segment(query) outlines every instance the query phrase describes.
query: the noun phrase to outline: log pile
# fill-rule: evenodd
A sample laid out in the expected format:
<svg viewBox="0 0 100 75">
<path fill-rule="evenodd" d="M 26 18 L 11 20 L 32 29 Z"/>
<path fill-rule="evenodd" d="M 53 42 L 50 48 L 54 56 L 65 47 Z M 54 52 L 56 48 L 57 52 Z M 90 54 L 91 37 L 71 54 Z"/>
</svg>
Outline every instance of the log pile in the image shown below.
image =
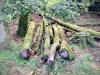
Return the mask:
<svg viewBox="0 0 100 75">
<path fill-rule="evenodd" d="M 37 29 L 35 29 L 36 27 L 34 22 L 31 22 L 30 24 L 26 35 L 22 46 L 21 47 L 20 57 L 24 59 L 26 59 L 30 57 L 33 51 L 35 55 L 36 54 L 39 54 L 41 57 L 41 59 L 43 63 L 47 63 L 49 65 L 53 65 L 55 61 L 55 58 L 56 52 L 59 52 L 60 57 L 66 60 L 73 60 L 74 58 L 73 50 L 70 45 L 68 40 L 66 40 L 66 32 L 65 31 L 71 32 L 67 34 L 69 36 L 74 36 L 69 40 L 72 41 L 72 40 L 77 38 L 81 41 L 79 41 L 79 45 L 85 48 L 86 48 L 88 43 L 92 45 L 90 46 L 96 46 L 95 41 L 93 41 L 93 36 L 100 36 L 100 33 L 89 29 L 85 29 L 85 28 L 74 25 L 60 21 L 60 20 L 53 18 L 51 18 L 51 19 L 56 22 L 54 23 L 49 22 L 46 18 L 42 18 L 44 19 L 40 22 L 40 24 L 37 28 Z M 83 34 L 82 36 L 83 31 L 86 31 L 86 34 Z M 34 31 L 36 30 L 36 32 Z"/>
</svg>

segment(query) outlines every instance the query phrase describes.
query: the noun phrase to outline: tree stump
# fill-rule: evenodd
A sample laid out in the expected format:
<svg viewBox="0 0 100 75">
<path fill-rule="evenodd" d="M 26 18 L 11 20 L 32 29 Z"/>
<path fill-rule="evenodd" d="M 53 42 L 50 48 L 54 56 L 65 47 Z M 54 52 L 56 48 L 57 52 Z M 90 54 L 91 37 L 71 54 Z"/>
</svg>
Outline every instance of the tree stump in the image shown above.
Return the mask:
<svg viewBox="0 0 100 75">
<path fill-rule="evenodd" d="M 70 40 L 70 41 L 77 42 L 81 49 L 87 49 L 89 45 L 90 46 L 93 47 L 97 47 L 97 45 L 93 38 L 90 34 L 91 33 L 86 32 L 82 31 L 84 32 L 79 32 L 74 35 Z"/>
</svg>

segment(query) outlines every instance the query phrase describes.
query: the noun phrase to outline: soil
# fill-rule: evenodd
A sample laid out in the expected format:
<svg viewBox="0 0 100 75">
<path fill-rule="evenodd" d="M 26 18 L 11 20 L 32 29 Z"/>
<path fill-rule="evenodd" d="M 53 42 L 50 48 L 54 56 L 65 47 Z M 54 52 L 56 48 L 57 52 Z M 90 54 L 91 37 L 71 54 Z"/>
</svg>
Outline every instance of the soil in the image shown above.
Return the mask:
<svg viewBox="0 0 100 75">
<path fill-rule="evenodd" d="M 100 22 L 100 18 L 98 14 L 95 14 L 98 12 L 89 12 L 87 13 L 81 12 L 79 18 L 80 19 L 73 21 L 76 23 L 74 24 L 83 25 L 88 24 L 92 24 Z"/>
</svg>

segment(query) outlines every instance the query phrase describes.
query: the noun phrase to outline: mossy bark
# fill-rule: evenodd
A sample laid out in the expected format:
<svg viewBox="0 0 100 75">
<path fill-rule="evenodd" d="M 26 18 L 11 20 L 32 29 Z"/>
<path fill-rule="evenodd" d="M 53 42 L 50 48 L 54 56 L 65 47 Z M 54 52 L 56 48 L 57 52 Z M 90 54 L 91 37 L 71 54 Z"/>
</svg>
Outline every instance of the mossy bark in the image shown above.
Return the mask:
<svg viewBox="0 0 100 75">
<path fill-rule="evenodd" d="M 30 23 L 30 24 L 28 28 L 28 30 L 25 37 L 24 41 L 21 47 L 21 51 L 28 49 L 31 51 L 31 48 L 30 48 L 32 44 L 33 34 L 34 34 L 35 22 L 33 21 L 31 22 Z"/>
<path fill-rule="evenodd" d="M 91 35 L 95 36 L 99 36 L 100 38 L 100 33 L 93 30 L 82 27 L 79 26 L 74 24 L 66 23 L 62 21 L 59 19 L 57 19 L 53 17 L 48 17 L 51 19 L 61 25 L 68 28 L 78 32 L 83 31 L 89 32 Z"/>
<path fill-rule="evenodd" d="M 57 25 L 59 32 L 61 40 L 61 45 L 60 52 L 61 54 L 62 50 L 66 50 L 68 53 L 68 58 L 66 54 L 65 57 L 66 55 L 65 59 L 69 58 L 67 59 L 69 60 L 73 60 L 74 57 L 73 52 L 69 44 L 67 43 L 65 37 L 66 39 L 65 34 L 63 28 L 61 26 Z"/>
<path fill-rule="evenodd" d="M 40 35 L 40 26 L 38 26 L 37 30 L 34 35 L 33 40 L 33 42 L 32 45 L 33 43 L 32 47 L 33 51 L 35 46 L 36 47 L 39 35 Z"/>
<path fill-rule="evenodd" d="M 50 52 L 47 63 L 49 64 L 47 65 L 53 65 L 54 63 L 54 59 L 56 52 L 57 48 L 60 46 L 59 41 L 59 32 L 56 25 L 53 25 L 54 35 L 55 35 L 54 38 L 54 43 L 51 45 Z"/>
<path fill-rule="evenodd" d="M 41 48 L 39 48 L 41 43 L 43 31 L 43 22 L 42 20 L 39 27 L 40 31 L 39 29 L 39 34 L 36 47 L 34 49 L 35 52 L 38 53 L 39 53 L 39 49 Z"/>
<path fill-rule="evenodd" d="M 25 37 L 26 33 L 27 33 L 28 25 L 28 13 L 24 14 L 23 13 L 20 17 L 19 22 L 17 33 L 17 35 L 21 37 Z"/>
<path fill-rule="evenodd" d="M 44 25 L 45 29 L 44 42 L 44 56 L 48 56 L 50 52 L 50 37 L 49 26 L 48 22 L 44 17 Z"/>
<path fill-rule="evenodd" d="M 88 47 L 89 46 L 93 47 L 97 47 L 97 45 L 93 38 L 90 34 L 91 33 L 85 32 L 79 32 L 75 34 L 70 40 L 70 41 L 77 42 L 81 49 L 87 49 Z"/>
<path fill-rule="evenodd" d="M 49 43 L 53 44 L 54 37 L 52 27 L 50 23 L 49 27 L 50 33 L 50 40 L 51 42 Z"/>
<path fill-rule="evenodd" d="M 47 19 L 43 18 L 44 30 L 44 43 L 43 47 L 44 45 L 44 50 L 43 55 L 41 59 L 44 63 L 47 62 L 48 56 L 50 52 L 50 36 L 49 25 Z"/>
</svg>

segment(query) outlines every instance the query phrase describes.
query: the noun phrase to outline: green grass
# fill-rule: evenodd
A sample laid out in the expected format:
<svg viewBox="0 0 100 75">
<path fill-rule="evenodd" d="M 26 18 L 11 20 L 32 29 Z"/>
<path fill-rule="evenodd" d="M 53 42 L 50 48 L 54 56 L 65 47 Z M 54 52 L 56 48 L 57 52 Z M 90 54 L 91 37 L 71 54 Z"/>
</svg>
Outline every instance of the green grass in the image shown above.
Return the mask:
<svg viewBox="0 0 100 75">
<path fill-rule="evenodd" d="M 100 73 L 98 66 L 94 67 L 90 65 L 93 64 L 97 65 L 96 64 L 94 59 L 93 61 L 92 55 L 87 52 L 83 52 L 85 51 L 79 49 L 78 47 L 74 46 L 73 46 L 75 50 L 74 50 L 76 54 L 75 56 L 75 60 L 71 61 L 69 61 L 62 59 L 61 58 L 58 53 L 56 55 L 55 64 L 56 65 L 52 66 L 45 65 L 45 69 L 51 74 L 49 75 L 76 75 L 74 74 L 79 75 L 99 75 Z M 19 73 L 21 75 L 26 75 L 30 73 L 32 71 L 38 69 L 36 68 L 41 68 L 41 70 L 44 71 L 43 66 L 40 62 L 39 57 L 35 57 L 30 60 L 24 60 L 20 58 L 19 57 L 20 47 L 17 47 L 12 50 L 5 50 L 0 52 L 0 75 L 14 75 L 14 73 Z M 42 73 L 38 72 L 34 74 L 37 75 L 44 75 L 43 72 Z"/>
<path fill-rule="evenodd" d="M 12 50 L 5 50 L 0 52 L 0 75 L 11 75 L 15 74 L 11 71 L 17 71 L 22 75 L 23 75 L 27 74 L 33 70 L 34 70 L 40 67 L 41 65 L 39 61 L 39 59 L 34 57 L 33 59 L 29 60 L 25 60 L 20 58 L 19 56 L 20 48 L 17 47 Z"/>
</svg>

